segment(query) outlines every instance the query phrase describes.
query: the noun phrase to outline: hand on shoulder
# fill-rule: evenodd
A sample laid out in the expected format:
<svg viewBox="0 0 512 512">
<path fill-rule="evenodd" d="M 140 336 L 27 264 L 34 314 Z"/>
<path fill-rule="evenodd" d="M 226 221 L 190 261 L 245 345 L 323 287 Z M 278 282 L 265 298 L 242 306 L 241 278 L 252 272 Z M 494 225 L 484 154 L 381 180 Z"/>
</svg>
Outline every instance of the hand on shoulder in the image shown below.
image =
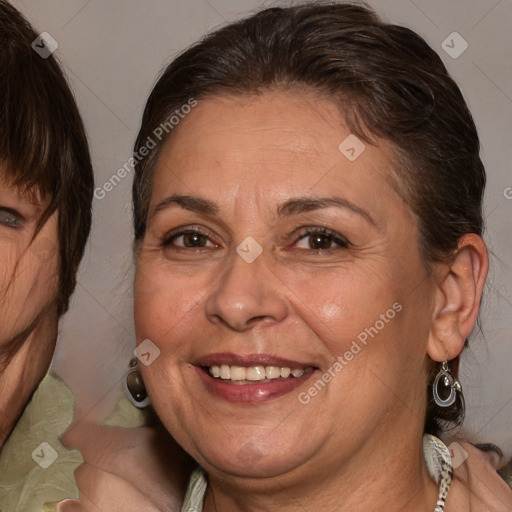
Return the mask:
<svg viewBox="0 0 512 512">
<path fill-rule="evenodd" d="M 66 434 L 64 441 L 68 446 L 78 448 L 82 454 L 84 462 L 74 473 L 80 493 L 80 500 L 67 500 L 60 503 L 57 510 L 61 512 L 94 511 L 101 510 L 105 512 L 154 511 L 179 511 L 193 462 L 160 425 L 126 429 L 82 422 Z"/>
<path fill-rule="evenodd" d="M 499 458 L 490 452 L 484 452 L 466 441 L 456 440 L 460 447 L 467 455 L 467 459 L 454 469 L 454 477 L 446 504 L 446 512 L 510 512 L 512 508 L 512 491 L 496 471 L 500 468 Z"/>
</svg>

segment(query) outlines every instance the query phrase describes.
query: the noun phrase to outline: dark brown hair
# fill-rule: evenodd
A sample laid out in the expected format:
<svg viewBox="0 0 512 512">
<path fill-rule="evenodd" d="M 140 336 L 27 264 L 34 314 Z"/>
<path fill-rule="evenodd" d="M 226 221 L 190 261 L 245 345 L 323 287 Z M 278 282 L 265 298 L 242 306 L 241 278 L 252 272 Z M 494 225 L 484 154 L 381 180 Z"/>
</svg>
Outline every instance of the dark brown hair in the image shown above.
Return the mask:
<svg viewBox="0 0 512 512">
<path fill-rule="evenodd" d="M 371 10 L 363 5 L 310 3 L 287 8 L 271 8 L 215 31 L 177 57 L 162 74 L 148 99 L 135 148 L 136 154 L 160 124 L 191 97 L 198 101 L 210 95 L 256 94 L 269 89 L 306 89 L 325 95 L 337 103 L 351 131 L 370 144 L 380 138 L 390 141 L 394 147 L 396 164 L 394 185 L 418 218 L 420 234 L 419 245 L 427 270 L 433 262 L 449 260 L 461 236 L 467 233 L 483 233 L 482 200 L 485 184 L 485 172 L 479 156 L 479 140 L 473 120 L 461 92 L 449 75 L 440 58 L 418 34 L 404 27 L 385 23 Z M 166 136 L 148 155 L 136 163 L 133 190 L 135 240 L 139 242 L 144 236 L 149 206 L 154 165 Z M 464 410 L 462 393 L 453 407 L 442 409 L 436 408 L 429 383 L 425 431 L 435 433 L 453 423 L 462 423 Z M 455 371 L 459 368 L 457 359 L 452 365 Z"/>
<path fill-rule="evenodd" d="M 0 159 L 7 182 L 25 191 L 36 191 L 48 204 L 38 223 L 37 232 L 54 212 L 58 210 L 60 265 L 58 311 L 61 315 L 67 310 L 70 297 L 76 285 L 76 276 L 91 226 L 91 209 L 94 185 L 92 168 L 86 135 L 75 101 L 67 82 L 54 56 L 43 58 L 31 45 L 38 36 L 31 26 L 16 9 L 4 0 L 0 0 Z"/>
</svg>

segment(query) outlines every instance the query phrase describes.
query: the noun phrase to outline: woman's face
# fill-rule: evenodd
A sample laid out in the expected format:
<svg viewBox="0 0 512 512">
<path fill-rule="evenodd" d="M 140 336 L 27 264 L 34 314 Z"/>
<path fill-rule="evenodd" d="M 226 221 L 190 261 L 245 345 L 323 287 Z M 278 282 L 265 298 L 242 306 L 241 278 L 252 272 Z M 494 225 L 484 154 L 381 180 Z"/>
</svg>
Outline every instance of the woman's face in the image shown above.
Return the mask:
<svg viewBox="0 0 512 512">
<path fill-rule="evenodd" d="M 360 453 L 378 450 L 385 435 L 399 436 L 422 431 L 425 405 L 426 344 L 433 307 L 433 286 L 419 257 L 417 220 L 390 185 L 393 164 L 390 146 L 381 140 L 378 146 L 363 144 L 351 135 L 335 105 L 309 94 L 270 92 L 256 96 L 207 98 L 201 101 L 174 131 L 157 161 L 147 230 L 138 256 L 135 295 L 136 335 L 140 348 L 144 380 L 159 416 L 181 445 L 210 472 L 270 477 L 292 472 L 319 476 Z"/>
<path fill-rule="evenodd" d="M 20 348 L 19 344 L 31 330 L 41 323 L 41 315 L 51 309 L 52 317 L 55 317 L 55 300 L 58 288 L 58 225 L 56 213 L 48 220 L 32 241 L 38 220 L 45 207 L 29 194 L 24 194 L 15 187 L 9 185 L 0 177 L 0 349 L 2 356 L 2 366 L 5 367 Z M 41 347 L 37 349 L 46 355 L 49 351 L 48 347 Z M 49 365 L 47 354 L 41 364 Z M 34 350 L 33 358 L 39 355 Z M 53 349 L 49 355 L 50 360 Z"/>
</svg>

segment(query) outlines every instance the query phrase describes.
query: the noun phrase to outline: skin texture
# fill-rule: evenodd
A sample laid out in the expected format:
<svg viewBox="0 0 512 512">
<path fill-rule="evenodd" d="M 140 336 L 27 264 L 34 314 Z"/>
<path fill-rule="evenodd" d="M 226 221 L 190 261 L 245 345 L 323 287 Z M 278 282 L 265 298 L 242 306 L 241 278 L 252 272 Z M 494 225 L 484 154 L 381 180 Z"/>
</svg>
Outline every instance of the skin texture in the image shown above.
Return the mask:
<svg viewBox="0 0 512 512">
<path fill-rule="evenodd" d="M 55 346 L 58 318 L 55 303 L 58 281 L 58 222 L 56 213 L 48 220 L 32 241 L 37 222 L 44 206 L 38 198 L 20 191 L 0 180 L 0 370 L 0 450 L 34 390 L 47 371 Z"/>
<path fill-rule="evenodd" d="M 350 133 L 335 105 L 308 93 L 274 91 L 255 96 L 204 98 L 173 133 L 157 161 L 147 233 L 138 248 L 135 294 L 135 319 L 138 343 L 149 338 L 162 352 L 151 365 L 142 367 L 145 383 L 160 418 L 177 441 L 208 471 L 210 484 L 204 510 L 338 510 L 341 502 L 344 510 L 434 510 L 438 487 L 428 476 L 421 452 L 428 356 L 437 361 L 457 357 L 475 321 L 487 266 L 486 247 L 477 235 L 464 236 L 451 264 L 438 264 L 429 276 L 419 253 L 417 220 L 391 186 L 392 149 L 384 140 L 370 146 L 352 163 L 337 148 Z M 277 398 L 256 403 L 233 403 L 209 392 L 196 362 L 209 354 L 227 352 L 240 356 L 265 353 L 317 368 L 311 378 L 297 389 Z M 360 333 L 374 324 L 397 302 L 403 309 L 305 406 L 297 396 L 330 369 L 338 356 L 343 356 Z M 330 205 L 308 211 L 282 206 L 291 199 L 338 198 L 351 203 L 351 208 Z M 243 260 L 235 250 L 248 236 L 257 241 L 264 251 L 252 264 Z M 319 236 L 324 249 L 311 248 L 307 228 L 328 229 L 332 237 Z M 206 211 L 193 202 L 162 202 L 175 195 L 205 199 L 215 206 Z M 195 239 L 202 247 L 186 247 L 182 229 L 198 231 Z M 385 459 L 386 472 L 374 471 Z"/>
</svg>

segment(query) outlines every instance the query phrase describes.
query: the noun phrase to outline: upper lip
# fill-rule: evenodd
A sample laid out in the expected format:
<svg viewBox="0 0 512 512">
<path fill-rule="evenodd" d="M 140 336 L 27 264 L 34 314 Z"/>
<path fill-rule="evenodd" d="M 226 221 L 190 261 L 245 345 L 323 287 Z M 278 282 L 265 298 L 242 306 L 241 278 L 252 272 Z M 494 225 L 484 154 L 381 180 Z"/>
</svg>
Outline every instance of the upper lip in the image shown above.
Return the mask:
<svg viewBox="0 0 512 512">
<path fill-rule="evenodd" d="M 265 353 L 240 354 L 228 353 L 216 353 L 210 354 L 197 358 L 194 364 L 205 367 L 209 366 L 226 364 L 233 366 L 242 366 L 246 367 L 261 366 L 269 366 L 288 367 L 292 369 L 306 369 L 315 366 L 311 364 L 292 360 Z"/>
</svg>

